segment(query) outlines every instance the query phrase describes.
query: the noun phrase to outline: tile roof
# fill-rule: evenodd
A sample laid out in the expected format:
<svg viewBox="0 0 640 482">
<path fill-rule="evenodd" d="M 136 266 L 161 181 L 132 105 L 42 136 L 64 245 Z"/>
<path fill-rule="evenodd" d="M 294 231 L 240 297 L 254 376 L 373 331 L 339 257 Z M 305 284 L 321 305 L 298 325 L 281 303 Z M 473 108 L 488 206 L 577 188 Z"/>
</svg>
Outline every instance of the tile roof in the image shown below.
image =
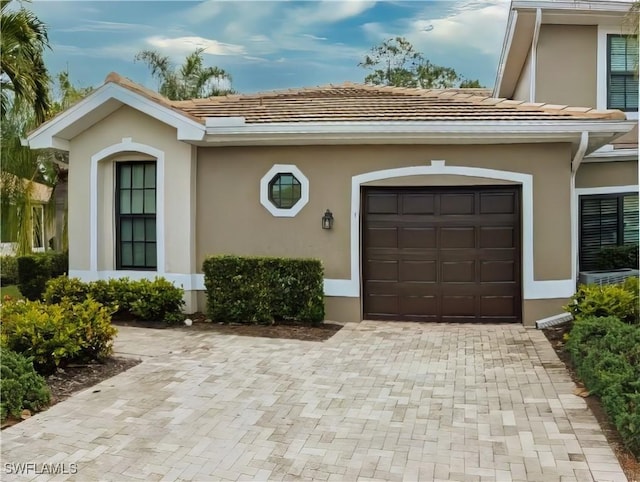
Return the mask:
<svg viewBox="0 0 640 482">
<path fill-rule="evenodd" d="M 617 110 L 604 110 L 539 103 L 530 103 L 490 97 L 490 91 L 486 89 L 422 89 L 350 84 L 335 85 L 251 94 L 232 95 L 180 101 L 172 101 L 112 72 L 105 82 L 114 82 L 202 123 L 208 117 L 243 117 L 248 124 L 312 122 L 354 122 L 369 121 L 380 122 L 431 121 L 541 121 L 564 120 L 625 120 L 625 114 Z"/>
</svg>

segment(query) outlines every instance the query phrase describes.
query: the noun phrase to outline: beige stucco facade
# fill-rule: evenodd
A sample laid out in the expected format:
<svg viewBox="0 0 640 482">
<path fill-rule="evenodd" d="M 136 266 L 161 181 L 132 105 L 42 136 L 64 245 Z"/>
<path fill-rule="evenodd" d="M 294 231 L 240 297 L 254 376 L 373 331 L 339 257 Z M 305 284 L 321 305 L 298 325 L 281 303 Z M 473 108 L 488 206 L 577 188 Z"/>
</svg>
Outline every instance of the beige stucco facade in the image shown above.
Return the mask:
<svg viewBox="0 0 640 482">
<path fill-rule="evenodd" d="M 597 25 L 560 25 L 542 24 L 540 30 L 537 51 L 536 84 L 536 102 L 541 102 L 584 107 L 597 107 Z"/>
<path fill-rule="evenodd" d="M 605 162 L 597 163 L 593 162 L 589 163 L 583 163 L 580 167 L 577 173 L 575 183 L 577 189 L 608 187 L 611 186 L 622 186 L 637 185 L 638 181 L 638 161 L 627 161 Z"/>
<path fill-rule="evenodd" d="M 536 320 L 561 312 L 575 275 L 572 261 L 575 257 L 571 181 L 572 146 L 568 143 L 339 145 L 198 147 L 176 139 L 176 129 L 125 105 L 70 140 L 69 215 L 70 271 L 86 278 L 164 276 L 186 289 L 187 312 L 207 309 L 201 264 L 208 255 L 226 254 L 320 258 L 325 268 L 325 286 L 331 286 L 326 298 L 327 319 L 338 321 L 358 321 L 363 317 L 360 293 L 360 250 L 359 229 L 360 191 L 368 186 L 480 186 L 520 184 L 522 188 L 522 265 L 530 265 L 530 280 L 523 275 L 523 322 L 530 327 Z M 157 168 L 158 272 L 117 271 L 115 261 L 115 168 L 117 161 L 156 160 Z M 261 184 L 274 165 L 295 166 L 308 180 L 308 203 L 293 217 L 276 217 L 261 203 Z M 637 163 L 618 162 L 606 164 L 583 163 L 576 178 L 576 188 L 600 185 L 624 185 L 631 176 L 637 178 Z M 333 230 L 321 229 L 321 218 L 326 209 L 331 209 L 335 220 Z M 418 168 L 415 175 L 406 175 L 406 168 Z M 352 282 L 350 291 L 339 287 Z M 386 175 L 391 170 L 404 174 Z M 563 287 L 557 293 L 553 286 Z"/>
</svg>

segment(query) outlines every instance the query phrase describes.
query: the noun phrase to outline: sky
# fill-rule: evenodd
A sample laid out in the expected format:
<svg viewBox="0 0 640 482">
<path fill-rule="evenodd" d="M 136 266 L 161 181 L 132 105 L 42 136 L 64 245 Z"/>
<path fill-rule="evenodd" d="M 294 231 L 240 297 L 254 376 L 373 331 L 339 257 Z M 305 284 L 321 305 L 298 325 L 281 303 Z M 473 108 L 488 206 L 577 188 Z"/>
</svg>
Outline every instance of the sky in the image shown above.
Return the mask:
<svg viewBox="0 0 640 482">
<path fill-rule="evenodd" d="M 508 14 L 509 0 L 411 0 L 407 1 L 323 0 L 295 1 L 238 0 L 178 1 L 78 1 L 36 0 L 26 5 L 47 25 L 51 49 L 44 55 L 49 72 L 69 71 L 72 82 L 79 87 L 100 86 L 109 72 L 114 71 L 157 91 L 158 85 L 143 62 L 134 62 L 135 54 L 143 50 L 155 50 L 179 65 L 186 56 L 197 48 L 204 48 L 205 65 L 219 66 L 232 75 L 232 88 L 242 93 L 279 89 L 363 81 L 367 71 L 357 65 L 373 46 L 395 36 L 405 37 L 434 64 L 452 67 L 466 78 L 479 80 L 483 86 L 493 87 Z"/>
</svg>

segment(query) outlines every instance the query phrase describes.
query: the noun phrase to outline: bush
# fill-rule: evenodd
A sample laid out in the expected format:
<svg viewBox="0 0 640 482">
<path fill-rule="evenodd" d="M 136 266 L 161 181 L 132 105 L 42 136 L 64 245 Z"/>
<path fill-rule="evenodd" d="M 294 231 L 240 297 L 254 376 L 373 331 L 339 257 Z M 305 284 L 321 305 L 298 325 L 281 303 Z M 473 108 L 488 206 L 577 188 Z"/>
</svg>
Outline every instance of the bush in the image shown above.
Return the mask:
<svg viewBox="0 0 640 482">
<path fill-rule="evenodd" d="M 137 282 L 132 282 L 134 288 L 131 292 L 135 293 L 136 297 L 134 300 L 128 300 L 130 313 L 142 320 L 152 321 L 157 320 L 162 320 L 169 323 L 182 321 L 184 318 L 181 312 L 184 304 L 183 295 L 183 290 L 176 287 L 164 278 L 157 278 L 153 281 L 145 280 L 141 280 Z"/>
<path fill-rule="evenodd" d="M 68 270 L 68 253 L 47 252 L 45 253 L 22 256 L 17 258 L 18 272 L 18 287 L 25 298 L 32 301 L 40 299 L 45 289 L 46 282 L 50 279 L 66 274 Z"/>
<path fill-rule="evenodd" d="M 0 417 L 3 421 L 10 415 L 18 418 L 24 409 L 36 412 L 46 407 L 50 402 L 50 392 L 43 377 L 36 373 L 31 360 L 10 350 L 0 348 Z"/>
<path fill-rule="evenodd" d="M 112 343 L 117 331 L 111 324 L 110 312 L 100 304 L 89 298 L 79 305 L 65 300 L 62 304 L 47 305 L 39 301 L 15 302 L 4 303 L 0 308 L 0 314 L 2 321 L 2 331 L 0 338 L 2 345 L 16 352 L 32 358 L 34 366 L 40 374 L 49 374 L 55 372 L 57 368 L 73 361 L 86 361 L 103 359 L 112 353 Z"/>
<path fill-rule="evenodd" d="M 625 268 L 633 268 L 638 269 L 638 254 L 639 248 L 637 244 L 633 245 L 613 246 L 603 248 L 598 252 L 596 262 L 598 270 L 609 270 Z"/>
<path fill-rule="evenodd" d="M 181 312 L 183 304 L 183 290 L 175 286 L 164 278 L 156 278 L 152 281 L 146 280 L 133 281 L 127 278 L 83 282 L 76 278 L 68 278 L 62 277 L 51 280 L 47 283 L 43 298 L 48 303 L 59 303 L 65 300 L 76 303 L 82 302 L 89 296 L 106 307 L 114 313 L 130 315 L 145 321 L 155 321 L 178 322 L 184 318 Z"/>
<path fill-rule="evenodd" d="M 563 308 L 570 313 L 577 319 L 589 317 L 604 317 L 611 316 L 616 317 L 628 323 L 638 323 L 638 282 L 637 278 L 629 278 L 624 283 L 611 285 L 581 285 L 573 296 L 569 304 Z"/>
<path fill-rule="evenodd" d="M 617 428 L 625 443 L 636 455 L 640 455 L 640 325 L 629 325 L 614 317 L 588 317 L 576 319 L 566 346 L 575 364 L 577 373 L 589 391 L 601 397 L 603 407 Z"/>
<path fill-rule="evenodd" d="M 4 256 L 0 256 L 0 286 L 14 285 L 18 283 L 18 269 L 17 260 L 15 256 L 8 255 Z"/>
<path fill-rule="evenodd" d="M 314 323 L 321 323 L 324 318 L 323 272 L 321 261 L 312 259 L 295 259 L 260 257 L 216 256 L 205 259 L 203 266 L 208 300 L 208 314 L 211 319 L 225 322 L 268 323 L 287 320 Z"/>
</svg>

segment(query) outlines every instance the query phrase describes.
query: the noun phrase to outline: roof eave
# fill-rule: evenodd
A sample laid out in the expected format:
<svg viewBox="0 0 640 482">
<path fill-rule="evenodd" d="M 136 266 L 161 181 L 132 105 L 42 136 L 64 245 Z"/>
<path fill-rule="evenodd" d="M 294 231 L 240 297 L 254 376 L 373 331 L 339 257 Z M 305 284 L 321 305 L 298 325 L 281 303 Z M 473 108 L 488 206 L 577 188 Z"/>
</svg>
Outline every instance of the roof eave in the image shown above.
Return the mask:
<svg viewBox="0 0 640 482">
<path fill-rule="evenodd" d="M 207 134 L 201 145 L 263 145 L 342 144 L 391 144 L 414 143 L 433 144 L 437 143 L 458 144 L 524 143 L 535 142 L 567 142 L 578 145 L 582 132 L 589 132 L 590 138 L 589 153 L 631 130 L 635 126 L 635 121 L 589 120 L 570 121 L 566 120 L 558 121 L 463 121 L 421 122 L 344 122 L 247 124 L 241 127 L 219 127 L 207 129 Z"/>
<path fill-rule="evenodd" d="M 177 140 L 194 141 L 200 140 L 204 137 L 205 126 L 174 110 L 164 106 L 133 91 L 115 83 L 106 83 L 97 89 L 84 99 L 32 131 L 27 137 L 26 141 L 32 149 L 50 148 L 69 152 L 69 141 L 80 133 L 106 117 L 125 104 L 177 129 Z"/>
</svg>

